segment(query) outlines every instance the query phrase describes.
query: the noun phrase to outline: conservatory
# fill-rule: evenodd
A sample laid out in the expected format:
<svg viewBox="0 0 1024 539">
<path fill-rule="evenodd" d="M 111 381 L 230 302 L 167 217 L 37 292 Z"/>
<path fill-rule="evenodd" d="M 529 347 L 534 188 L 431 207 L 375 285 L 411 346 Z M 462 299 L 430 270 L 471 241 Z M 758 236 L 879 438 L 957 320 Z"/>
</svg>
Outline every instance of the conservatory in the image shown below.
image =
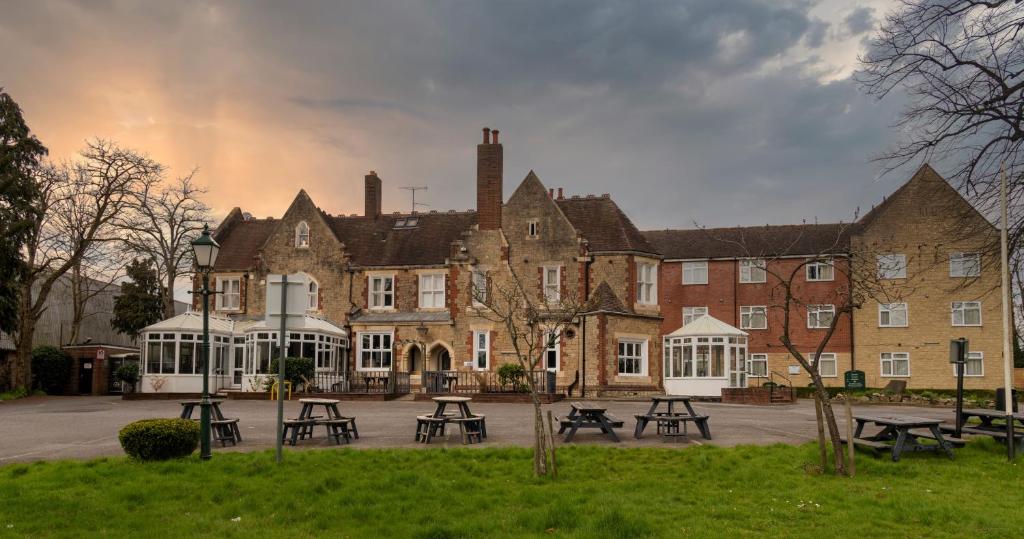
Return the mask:
<svg viewBox="0 0 1024 539">
<path fill-rule="evenodd" d="M 275 374 L 270 372 L 270 360 L 279 357 L 279 322 L 275 320 L 237 320 L 211 315 L 209 319 L 211 370 L 211 390 L 263 391 L 266 380 Z M 144 328 L 141 334 L 143 360 L 139 390 L 143 392 L 184 393 L 199 393 L 202 388 L 202 313 L 187 312 Z M 345 330 L 324 319 L 308 315 L 288 317 L 285 335 L 287 357 L 313 358 L 318 375 L 345 371 L 349 338 Z"/>
<path fill-rule="evenodd" d="M 720 396 L 723 388 L 746 388 L 747 333 L 705 314 L 664 337 L 664 384 L 666 393 L 699 396 Z"/>
</svg>

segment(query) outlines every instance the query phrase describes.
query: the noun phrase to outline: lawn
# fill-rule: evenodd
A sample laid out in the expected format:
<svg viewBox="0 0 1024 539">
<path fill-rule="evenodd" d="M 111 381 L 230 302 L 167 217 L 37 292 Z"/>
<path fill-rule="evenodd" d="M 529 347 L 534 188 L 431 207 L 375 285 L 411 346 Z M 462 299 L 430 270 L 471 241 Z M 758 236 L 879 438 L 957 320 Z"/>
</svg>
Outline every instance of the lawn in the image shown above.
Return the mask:
<svg viewBox="0 0 1024 539">
<path fill-rule="evenodd" d="M 150 538 L 208 535 L 230 537 L 501 537 L 554 535 L 559 537 L 722 536 L 891 536 L 896 537 L 1019 536 L 1024 526 L 1024 472 L 1019 465 L 1007 464 L 1002 447 L 984 439 L 958 451 L 956 462 L 934 454 L 909 454 L 899 463 L 859 454 L 857 478 L 839 478 L 808 472 L 817 450 L 815 445 L 721 448 L 707 446 L 684 449 L 621 449 L 605 446 L 569 446 L 559 449 L 559 479 L 534 480 L 527 449 L 327 450 L 288 451 L 284 465 L 274 465 L 272 453 L 217 453 L 208 464 L 195 459 L 151 464 L 136 463 L 121 458 L 8 465 L 0 468 L 0 536 L 130 536 Z"/>
</svg>

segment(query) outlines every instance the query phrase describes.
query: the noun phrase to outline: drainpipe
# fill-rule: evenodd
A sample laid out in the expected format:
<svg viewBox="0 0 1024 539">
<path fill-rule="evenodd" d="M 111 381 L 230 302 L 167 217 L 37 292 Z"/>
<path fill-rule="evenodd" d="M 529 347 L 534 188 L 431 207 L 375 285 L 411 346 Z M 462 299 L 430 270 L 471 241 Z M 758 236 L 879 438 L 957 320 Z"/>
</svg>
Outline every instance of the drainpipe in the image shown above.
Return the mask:
<svg viewBox="0 0 1024 539">
<path fill-rule="evenodd" d="M 580 396 L 585 398 L 586 380 L 586 316 L 582 316 L 581 327 L 581 365 Z M 588 255 L 584 262 L 584 273 L 583 277 L 584 285 L 584 298 L 581 299 L 585 302 L 589 300 L 589 270 L 592 258 Z"/>
</svg>

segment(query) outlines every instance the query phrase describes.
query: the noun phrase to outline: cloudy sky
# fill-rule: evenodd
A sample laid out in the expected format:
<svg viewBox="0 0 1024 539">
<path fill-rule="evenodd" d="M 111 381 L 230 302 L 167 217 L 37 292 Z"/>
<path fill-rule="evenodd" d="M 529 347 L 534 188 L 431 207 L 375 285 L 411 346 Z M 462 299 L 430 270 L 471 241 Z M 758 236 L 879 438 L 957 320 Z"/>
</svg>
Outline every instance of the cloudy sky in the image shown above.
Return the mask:
<svg viewBox="0 0 1024 539">
<path fill-rule="evenodd" d="M 474 206 L 475 147 L 483 125 L 502 130 L 507 195 L 532 168 L 549 187 L 564 187 L 569 194 L 611 193 L 640 228 L 650 228 L 848 220 L 897 187 L 907 175 L 878 178 L 879 166 L 870 160 L 889 145 L 899 100 L 878 102 L 862 93 L 850 79 L 858 54 L 890 5 L 886 1 L 732 0 L 573 2 L 534 1 L 168 2 L 16 0 L 5 3 L 0 23 L 0 83 L 22 106 L 29 124 L 57 158 L 71 157 L 87 137 L 104 137 L 145 152 L 182 174 L 196 166 L 218 215 L 237 205 L 258 216 L 280 215 L 301 186 L 329 213 L 362 212 L 362 176 L 372 168 L 384 178 L 385 211 L 408 210 L 409 196 L 400 186 L 429 185 L 418 197 L 433 209 L 467 209 Z"/>
</svg>

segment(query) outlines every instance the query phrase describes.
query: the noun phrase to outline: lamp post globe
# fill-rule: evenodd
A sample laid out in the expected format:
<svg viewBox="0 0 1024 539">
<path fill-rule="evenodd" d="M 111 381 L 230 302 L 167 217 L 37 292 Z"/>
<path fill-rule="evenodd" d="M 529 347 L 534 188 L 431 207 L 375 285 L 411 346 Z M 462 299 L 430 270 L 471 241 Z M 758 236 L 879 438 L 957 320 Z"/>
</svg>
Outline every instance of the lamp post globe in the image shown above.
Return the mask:
<svg viewBox="0 0 1024 539">
<path fill-rule="evenodd" d="M 211 403 L 209 393 L 210 352 L 209 329 L 209 296 L 213 293 L 209 287 L 209 273 L 213 268 L 219 252 L 219 244 L 213 239 L 208 226 L 204 225 L 201 235 L 191 243 L 195 259 L 196 268 L 202 276 L 202 289 L 198 292 L 202 295 L 203 319 L 202 342 L 202 357 L 203 373 L 200 427 L 201 425 L 200 457 L 203 461 L 211 458 Z"/>
</svg>

